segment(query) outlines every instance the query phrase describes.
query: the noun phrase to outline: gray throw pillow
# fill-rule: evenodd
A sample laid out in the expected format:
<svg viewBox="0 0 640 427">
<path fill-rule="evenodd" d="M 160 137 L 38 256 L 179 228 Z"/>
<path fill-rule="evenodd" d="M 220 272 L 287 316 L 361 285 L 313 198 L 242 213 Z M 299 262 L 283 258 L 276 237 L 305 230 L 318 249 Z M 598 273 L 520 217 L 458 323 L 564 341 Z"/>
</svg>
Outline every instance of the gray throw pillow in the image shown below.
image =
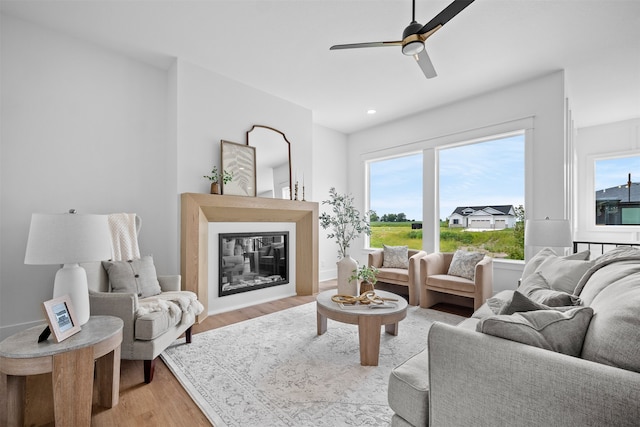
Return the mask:
<svg viewBox="0 0 640 427">
<path fill-rule="evenodd" d="M 551 289 L 546 279 L 540 272 L 537 272 L 526 278 L 518 289 L 519 292 L 536 302 L 551 307 L 556 307 L 578 305 L 581 303 L 580 299 L 576 296 L 562 291 L 558 291 Z"/>
<path fill-rule="evenodd" d="M 135 293 L 141 298 L 145 298 L 151 296 L 161 294 L 161 289 L 157 277 L 156 270 L 151 256 L 145 256 L 140 259 L 136 259 L 125 261 L 103 261 L 102 264 L 108 274 L 111 287 L 111 292 L 122 293 Z"/>
<path fill-rule="evenodd" d="M 551 257 L 542 262 L 536 271 L 542 274 L 551 289 L 569 293 L 573 293 L 578 283 L 582 277 L 593 265 L 594 261 L 575 260 L 558 257 Z"/>
<path fill-rule="evenodd" d="M 470 252 L 459 250 L 457 250 L 454 254 L 447 274 L 453 276 L 462 277 L 470 280 L 474 280 L 475 272 L 475 266 L 484 258 L 484 254 L 476 252 Z"/>
<path fill-rule="evenodd" d="M 503 315 L 510 315 L 519 312 L 524 312 L 540 310 L 548 310 L 550 309 L 560 311 L 566 311 L 575 308 L 575 306 L 551 307 L 537 302 L 530 299 L 518 291 L 515 291 L 511 300 L 504 303 L 496 314 Z"/>
<path fill-rule="evenodd" d="M 553 310 L 541 310 L 505 315 L 492 316 L 481 320 L 476 326 L 476 330 L 483 333 L 572 356 L 579 356 L 581 352 L 583 341 L 593 314 L 593 309 L 589 307 L 576 307 L 564 312 Z"/>
<path fill-rule="evenodd" d="M 551 258 L 557 258 L 567 260 L 579 260 L 584 261 L 589 259 L 590 255 L 590 251 L 588 250 L 565 256 L 560 257 L 550 248 L 544 248 L 531 258 L 525 265 L 521 278 L 523 280 L 537 271 L 543 262 Z"/>
<path fill-rule="evenodd" d="M 409 265 L 408 246 L 391 246 L 383 245 L 383 268 L 395 268 L 408 269 Z"/>
</svg>

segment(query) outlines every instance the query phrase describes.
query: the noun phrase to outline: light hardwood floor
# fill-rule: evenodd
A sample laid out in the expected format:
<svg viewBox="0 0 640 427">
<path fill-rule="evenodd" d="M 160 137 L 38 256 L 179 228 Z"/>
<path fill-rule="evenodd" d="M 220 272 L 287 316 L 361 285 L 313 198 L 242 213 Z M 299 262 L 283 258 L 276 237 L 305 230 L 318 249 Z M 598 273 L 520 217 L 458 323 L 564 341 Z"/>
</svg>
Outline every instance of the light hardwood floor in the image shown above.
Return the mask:
<svg viewBox="0 0 640 427">
<path fill-rule="evenodd" d="M 95 427 L 110 426 L 168 426 L 177 427 L 210 426 L 209 422 L 159 357 L 156 364 L 154 378 L 150 384 L 145 384 L 143 378 L 143 361 L 121 360 L 121 371 L 120 398 L 118 406 L 107 410 L 97 405 L 97 394 L 95 390 L 91 425 Z M 225 313 L 209 316 L 201 324 L 193 326 L 194 340 L 198 339 L 198 333 L 232 324 L 314 301 L 316 296 L 294 296 Z M 53 415 L 51 376 L 47 374 L 28 377 L 26 395 L 25 426 L 42 427 L 54 426 Z M 434 308 L 466 316 L 471 314 L 470 310 L 440 304 Z M 320 291 L 336 288 L 335 281 L 320 282 Z"/>
</svg>

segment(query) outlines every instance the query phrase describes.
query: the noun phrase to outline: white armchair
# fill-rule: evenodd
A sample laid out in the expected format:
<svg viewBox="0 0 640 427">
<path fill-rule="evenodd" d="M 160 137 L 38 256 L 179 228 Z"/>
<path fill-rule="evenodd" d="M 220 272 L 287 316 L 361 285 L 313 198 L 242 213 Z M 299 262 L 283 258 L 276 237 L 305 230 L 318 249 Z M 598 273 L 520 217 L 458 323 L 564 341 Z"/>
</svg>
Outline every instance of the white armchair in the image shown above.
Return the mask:
<svg viewBox="0 0 640 427">
<path fill-rule="evenodd" d="M 109 315 L 121 318 L 124 322 L 121 359 L 144 361 L 144 383 L 152 382 L 156 357 L 184 333 L 187 344 L 191 342 L 191 328 L 195 321 L 195 316 L 202 311 L 202 305 L 198 302 L 194 293 L 180 290 L 180 275 L 168 276 L 156 276 L 161 291 L 158 295 L 148 296 L 119 289 L 115 292 L 102 262 L 82 263 L 87 275 L 90 297 L 90 315 Z M 137 263 L 131 262 L 131 268 L 124 268 L 125 274 L 131 274 L 131 281 L 143 280 L 137 276 L 150 273 L 142 270 L 145 267 L 136 267 Z M 149 261 L 150 257 L 145 257 L 140 261 Z M 155 267 L 151 274 L 155 277 Z M 124 280 L 121 275 L 119 281 Z"/>
</svg>

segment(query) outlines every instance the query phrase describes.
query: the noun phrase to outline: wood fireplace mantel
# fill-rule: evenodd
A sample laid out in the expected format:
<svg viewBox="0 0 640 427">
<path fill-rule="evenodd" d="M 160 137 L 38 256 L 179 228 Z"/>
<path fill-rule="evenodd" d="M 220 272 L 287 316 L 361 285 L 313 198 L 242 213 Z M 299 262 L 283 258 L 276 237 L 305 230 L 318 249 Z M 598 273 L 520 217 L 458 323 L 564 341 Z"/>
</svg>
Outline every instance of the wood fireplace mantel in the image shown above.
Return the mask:
<svg viewBox="0 0 640 427">
<path fill-rule="evenodd" d="M 296 224 L 296 295 L 311 295 L 318 292 L 318 238 L 319 212 L 318 203 L 253 197 L 213 195 L 194 193 L 182 193 L 181 198 L 181 264 L 182 288 L 196 293 L 205 310 L 198 318 L 198 323 L 208 316 L 208 227 L 210 222 L 292 222 Z"/>
</svg>

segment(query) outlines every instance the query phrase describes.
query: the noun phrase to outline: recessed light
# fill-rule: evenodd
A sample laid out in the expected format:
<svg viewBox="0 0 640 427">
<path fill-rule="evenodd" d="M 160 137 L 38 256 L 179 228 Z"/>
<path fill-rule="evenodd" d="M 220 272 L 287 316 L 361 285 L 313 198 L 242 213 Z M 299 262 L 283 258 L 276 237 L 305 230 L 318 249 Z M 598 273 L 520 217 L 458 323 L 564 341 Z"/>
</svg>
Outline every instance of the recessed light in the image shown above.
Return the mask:
<svg viewBox="0 0 640 427">
<path fill-rule="evenodd" d="M 369 109 L 368 111 L 367 109 L 367 114 L 371 115 L 376 114 L 376 110 L 374 109 Z"/>
</svg>

